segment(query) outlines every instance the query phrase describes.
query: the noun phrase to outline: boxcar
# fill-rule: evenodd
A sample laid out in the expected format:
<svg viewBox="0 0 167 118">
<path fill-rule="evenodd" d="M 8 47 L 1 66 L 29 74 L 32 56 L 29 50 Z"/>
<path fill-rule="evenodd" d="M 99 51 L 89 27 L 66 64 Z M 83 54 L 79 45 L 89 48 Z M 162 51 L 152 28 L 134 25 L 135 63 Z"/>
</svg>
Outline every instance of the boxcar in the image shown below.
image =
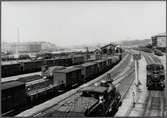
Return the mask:
<svg viewBox="0 0 167 118">
<path fill-rule="evenodd" d="M 73 65 L 80 64 L 84 63 L 85 59 L 86 58 L 82 55 L 77 55 L 72 58 Z"/>
<path fill-rule="evenodd" d="M 113 56 L 112 59 L 112 65 L 116 65 L 118 63 L 120 59 L 119 60 L 119 56 Z"/>
<path fill-rule="evenodd" d="M 64 58 L 62 59 L 64 63 L 65 64 L 59 65 L 62 66 L 72 66 L 72 58 Z"/>
<path fill-rule="evenodd" d="M 2 77 L 7 77 L 19 74 L 21 73 L 21 68 L 20 64 L 16 63 L 14 64 L 8 64 L 2 65 L 2 69 L 1 67 L 2 71 Z"/>
<path fill-rule="evenodd" d="M 98 71 L 99 73 L 104 71 L 105 66 L 104 61 L 105 60 L 98 60 L 93 62 L 97 63 L 98 69 Z"/>
<path fill-rule="evenodd" d="M 98 65 L 97 64 L 92 62 L 87 62 L 89 63 L 85 63 L 80 65 L 77 65 L 75 66 L 81 68 L 82 72 L 82 77 L 84 82 L 88 81 L 94 77 L 98 72 Z"/>
<path fill-rule="evenodd" d="M 41 60 L 36 60 L 38 61 L 25 62 L 20 65 L 22 65 L 22 69 L 23 73 L 36 72 L 41 70 L 41 66 L 45 64 L 45 62 Z"/>
<path fill-rule="evenodd" d="M 108 57 L 107 60 L 107 67 L 110 68 L 112 67 L 112 57 Z"/>
<path fill-rule="evenodd" d="M 9 81 L 11 82 L 6 82 L 2 83 L 1 90 L 2 98 L 1 96 L 2 111 L 2 115 L 5 114 L 7 113 L 5 112 L 12 112 L 18 109 L 24 105 L 26 101 L 25 90 L 25 84 L 23 82 L 15 81 Z"/>
<path fill-rule="evenodd" d="M 46 65 L 50 66 L 54 66 L 55 65 L 54 60 L 55 59 L 47 59 L 46 61 Z"/>
<path fill-rule="evenodd" d="M 56 70 L 58 71 L 54 72 L 53 79 L 53 84 L 59 86 L 64 85 L 65 87 L 65 88 L 69 89 L 67 88 L 72 88 L 79 85 L 80 84 L 82 79 L 81 78 L 81 70 L 80 68 L 72 67 L 68 67 L 68 68 L 60 70 Z"/>
</svg>

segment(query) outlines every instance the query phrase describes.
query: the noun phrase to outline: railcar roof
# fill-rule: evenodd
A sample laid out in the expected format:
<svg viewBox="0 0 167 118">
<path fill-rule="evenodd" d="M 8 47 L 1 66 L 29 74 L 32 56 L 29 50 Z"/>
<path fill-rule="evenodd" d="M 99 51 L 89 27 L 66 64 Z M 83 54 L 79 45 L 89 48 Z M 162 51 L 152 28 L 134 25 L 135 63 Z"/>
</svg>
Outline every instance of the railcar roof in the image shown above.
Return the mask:
<svg viewBox="0 0 167 118">
<path fill-rule="evenodd" d="M 104 60 L 96 60 L 98 61 L 94 61 L 95 63 L 98 62 L 97 63 L 102 62 L 106 61 Z"/>
<path fill-rule="evenodd" d="M 74 57 L 84 57 L 84 55 L 74 55 Z"/>
<path fill-rule="evenodd" d="M 2 87 L 1 85 L 1 90 L 9 89 L 15 87 L 24 85 L 24 83 L 23 82 L 15 81 L 11 81 L 9 82 L 5 82 L 1 83 Z"/>
<path fill-rule="evenodd" d="M 12 65 L 16 65 L 19 64 L 19 63 L 15 61 L 16 62 L 12 61 L 14 62 L 10 61 L 6 61 L 8 62 L 3 61 L 1 62 L 2 66 L 8 65 L 6 66 L 10 65 L 8 66 Z"/>
<path fill-rule="evenodd" d="M 63 66 L 51 66 L 50 68 L 49 66 L 48 72 L 51 73 L 55 70 L 65 69 L 65 67 Z"/>
<path fill-rule="evenodd" d="M 92 62 L 88 62 L 80 65 L 85 67 L 89 66 L 97 64 L 93 62 Z"/>
<path fill-rule="evenodd" d="M 36 80 L 43 78 L 41 76 L 36 74 L 37 75 L 35 75 L 24 77 L 19 78 L 18 81 L 25 82 L 25 83 Z"/>
<path fill-rule="evenodd" d="M 81 69 L 73 66 L 70 67 L 67 67 L 67 68 L 60 70 L 55 71 L 58 72 L 67 73 L 72 72 L 78 70 L 79 70 Z"/>
</svg>

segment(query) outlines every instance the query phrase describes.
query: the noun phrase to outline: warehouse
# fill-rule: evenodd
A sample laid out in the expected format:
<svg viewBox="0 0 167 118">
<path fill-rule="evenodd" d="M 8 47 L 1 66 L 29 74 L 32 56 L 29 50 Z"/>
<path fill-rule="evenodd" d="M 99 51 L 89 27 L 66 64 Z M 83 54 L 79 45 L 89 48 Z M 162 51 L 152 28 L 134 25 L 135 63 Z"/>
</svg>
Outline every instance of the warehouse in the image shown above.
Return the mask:
<svg viewBox="0 0 167 118">
<path fill-rule="evenodd" d="M 152 44 L 153 48 L 155 48 L 159 49 L 163 51 L 166 51 L 166 33 L 160 33 L 160 34 L 152 36 L 151 38 L 152 40 Z"/>
</svg>

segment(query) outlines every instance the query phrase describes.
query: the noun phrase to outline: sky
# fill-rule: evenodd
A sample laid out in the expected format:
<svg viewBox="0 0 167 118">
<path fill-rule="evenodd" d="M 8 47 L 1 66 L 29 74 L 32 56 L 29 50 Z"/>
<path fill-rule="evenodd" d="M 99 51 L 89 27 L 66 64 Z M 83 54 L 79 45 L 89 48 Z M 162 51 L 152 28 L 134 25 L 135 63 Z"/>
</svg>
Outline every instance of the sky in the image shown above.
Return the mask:
<svg viewBox="0 0 167 118">
<path fill-rule="evenodd" d="M 15 42 L 17 41 L 21 42 L 36 41 L 47 41 L 55 44 L 59 46 L 68 46 L 86 44 L 104 43 L 113 42 L 117 42 L 125 40 L 145 39 L 149 39 L 153 35 L 161 33 L 166 32 L 166 1 L 90 1 L 54 1 L 46 2 L 48 1 L 30 2 L 5 2 L 1 2 L 1 32 L 1 41 L 10 42 Z"/>
</svg>

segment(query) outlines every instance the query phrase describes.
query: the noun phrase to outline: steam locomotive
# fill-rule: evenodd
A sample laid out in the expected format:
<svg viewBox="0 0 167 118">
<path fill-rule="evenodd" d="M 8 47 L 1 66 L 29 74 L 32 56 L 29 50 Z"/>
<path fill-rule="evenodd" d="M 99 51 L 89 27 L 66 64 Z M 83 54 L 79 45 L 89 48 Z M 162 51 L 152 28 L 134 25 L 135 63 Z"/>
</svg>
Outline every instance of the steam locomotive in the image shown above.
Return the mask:
<svg viewBox="0 0 167 118">
<path fill-rule="evenodd" d="M 148 64 L 146 68 L 147 72 L 147 78 L 146 85 L 148 89 L 148 90 L 155 89 L 159 89 L 163 90 L 165 87 L 165 81 L 164 83 L 165 78 L 164 67 L 162 64 Z"/>
</svg>

